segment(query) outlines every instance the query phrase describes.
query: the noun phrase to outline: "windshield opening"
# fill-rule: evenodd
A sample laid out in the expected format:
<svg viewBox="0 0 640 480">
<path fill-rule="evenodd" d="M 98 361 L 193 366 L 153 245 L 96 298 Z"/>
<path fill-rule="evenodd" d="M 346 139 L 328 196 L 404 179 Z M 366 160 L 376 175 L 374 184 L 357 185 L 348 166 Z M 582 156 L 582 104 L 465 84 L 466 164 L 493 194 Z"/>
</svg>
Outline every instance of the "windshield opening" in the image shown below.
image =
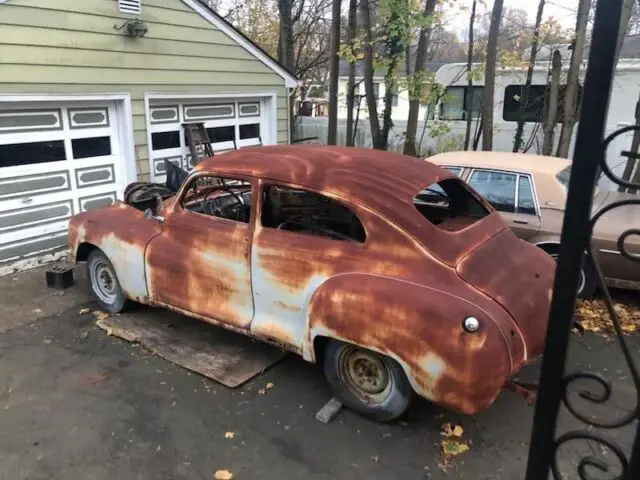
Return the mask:
<svg viewBox="0 0 640 480">
<path fill-rule="evenodd" d="M 457 231 L 467 227 L 487 216 L 490 212 L 481 202 L 477 200 L 462 182 L 457 179 L 447 179 L 429 186 L 420 191 L 414 198 L 413 202 L 415 207 L 422 215 L 426 219 L 439 228 L 446 231 Z"/>
</svg>

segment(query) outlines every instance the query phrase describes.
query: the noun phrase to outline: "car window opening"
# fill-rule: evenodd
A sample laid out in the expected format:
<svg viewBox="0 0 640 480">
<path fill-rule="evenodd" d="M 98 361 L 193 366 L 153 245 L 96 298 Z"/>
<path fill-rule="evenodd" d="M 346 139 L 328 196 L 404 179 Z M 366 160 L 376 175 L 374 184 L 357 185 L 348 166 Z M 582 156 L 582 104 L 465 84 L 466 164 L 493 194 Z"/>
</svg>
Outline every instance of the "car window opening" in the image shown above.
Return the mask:
<svg viewBox="0 0 640 480">
<path fill-rule="evenodd" d="M 429 186 L 420 191 L 414 198 L 413 203 L 416 209 L 428 220 L 439 228 L 446 231 L 458 231 L 470 226 L 490 213 L 481 202 L 477 200 L 469 190 L 458 179 L 447 179 Z"/>
<path fill-rule="evenodd" d="M 278 186 L 270 186 L 264 188 L 261 223 L 263 227 L 287 231 L 335 240 L 350 241 L 363 243 L 366 238 L 364 227 L 358 218 L 351 210 L 332 198 L 313 192 Z"/>
<path fill-rule="evenodd" d="M 183 208 L 192 212 L 242 223 L 249 223 L 251 211 L 251 199 L 252 195 L 251 184 L 244 181 L 233 179 L 210 176 L 201 176 L 191 182 L 182 201 Z"/>
</svg>

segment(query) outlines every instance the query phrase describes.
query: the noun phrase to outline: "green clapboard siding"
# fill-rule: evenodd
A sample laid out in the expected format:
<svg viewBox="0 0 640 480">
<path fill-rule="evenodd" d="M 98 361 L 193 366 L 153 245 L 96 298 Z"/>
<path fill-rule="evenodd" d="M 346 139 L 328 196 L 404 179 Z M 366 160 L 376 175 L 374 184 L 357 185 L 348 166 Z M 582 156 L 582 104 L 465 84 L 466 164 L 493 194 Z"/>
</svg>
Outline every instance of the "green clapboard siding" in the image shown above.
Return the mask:
<svg viewBox="0 0 640 480">
<path fill-rule="evenodd" d="M 132 101 L 133 125 L 137 167 L 141 179 L 148 179 L 148 154 L 144 95 L 149 92 L 204 94 L 229 93 L 277 93 L 277 143 L 288 143 L 288 98 L 283 79 L 233 40 L 179 0 L 142 0 L 142 16 L 136 17 L 148 24 L 149 32 L 143 39 L 132 39 L 115 30 L 113 25 L 119 25 L 132 16 L 119 13 L 116 0 L 10 0 L 0 6 L 0 94 L 32 93 L 37 94 L 55 93 L 68 94 L 130 93 Z"/>
</svg>

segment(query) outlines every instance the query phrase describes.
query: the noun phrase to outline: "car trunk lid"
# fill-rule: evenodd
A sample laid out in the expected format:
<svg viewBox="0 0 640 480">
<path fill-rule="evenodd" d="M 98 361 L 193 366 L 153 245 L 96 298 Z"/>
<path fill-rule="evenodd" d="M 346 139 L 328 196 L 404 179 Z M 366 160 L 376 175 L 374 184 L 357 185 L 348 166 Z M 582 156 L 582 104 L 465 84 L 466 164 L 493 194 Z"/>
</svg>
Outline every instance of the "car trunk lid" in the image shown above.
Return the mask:
<svg viewBox="0 0 640 480">
<path fill-rule="evenodd" d="M 518 328 L 525 344 L 526 352 L 524 361 L 532 360 L 542 352 L 546 331 L 555 267 L 555 262 L 540 249 L 519 239 L 510 230 L 502 230 L 476 248 L 458 263 L 456 270 L 461 278 L 500 304 L 510 314 Z"/>
</svg>

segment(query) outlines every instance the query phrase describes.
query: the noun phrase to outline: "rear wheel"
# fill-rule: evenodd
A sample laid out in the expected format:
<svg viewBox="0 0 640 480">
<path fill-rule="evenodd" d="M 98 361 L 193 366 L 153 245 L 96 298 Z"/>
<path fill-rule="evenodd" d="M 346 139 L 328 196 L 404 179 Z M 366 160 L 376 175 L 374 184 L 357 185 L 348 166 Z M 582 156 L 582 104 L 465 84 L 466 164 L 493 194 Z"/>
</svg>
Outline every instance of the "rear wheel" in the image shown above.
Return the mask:
<svg viewBox="0 0 640 480">
<path fill-rule="evenodd" d="M 413 392 L 408 380 L 401 366 L 390 357 L 359 347 L 347 343 L 331 340 L 327 346 L 324 357 L 324 368 L 326 377 L 335 395 L 344 405 L 365 417 L 378 422 L 386 422 L 398 418 L 409 408 Z"/>
<path fill-rule="evenodd" d="M 91 290 L 98 303 L 102 309 L 110 313 L 119 313 L 126 307 L 128 302 L 126 297 L 123 292 L 113 266 L 106 255 L 100 250 L 96 248 L 90 253 L 86 263 L 87 273 Z"/>
<path fill-rule="evenodd" d="M 595 270 L 592 263 L 592 259 L 588 255 L 584 254 L 583 261 L 578 282 L 577 297 L 586 299 L 593 296 L 597 288 L 597 278 Z M 556 248 L 544 250 L 557 262 L 558 258 L 558 249 Z"/>
</svg>

